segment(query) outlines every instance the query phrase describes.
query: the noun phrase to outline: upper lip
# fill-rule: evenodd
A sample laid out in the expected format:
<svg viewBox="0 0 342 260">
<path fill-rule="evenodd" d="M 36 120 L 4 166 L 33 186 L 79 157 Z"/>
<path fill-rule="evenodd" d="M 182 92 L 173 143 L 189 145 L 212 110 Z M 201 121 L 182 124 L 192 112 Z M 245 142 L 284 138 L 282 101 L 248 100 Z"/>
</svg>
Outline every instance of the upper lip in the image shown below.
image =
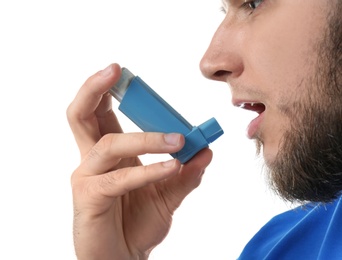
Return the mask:
<svg viewBox="0 0 342 260">
<path fill-rule="evenodd" d="M 256 112 L 259 114 L 263 113 L 265 111 L 266 107 L 267 106 L 263 103 L 259 101 L 255 101 L 239 100 L 233 100 L 233 104 L 234 106 L 242 108 L 248 110 Z"/>
</svg>

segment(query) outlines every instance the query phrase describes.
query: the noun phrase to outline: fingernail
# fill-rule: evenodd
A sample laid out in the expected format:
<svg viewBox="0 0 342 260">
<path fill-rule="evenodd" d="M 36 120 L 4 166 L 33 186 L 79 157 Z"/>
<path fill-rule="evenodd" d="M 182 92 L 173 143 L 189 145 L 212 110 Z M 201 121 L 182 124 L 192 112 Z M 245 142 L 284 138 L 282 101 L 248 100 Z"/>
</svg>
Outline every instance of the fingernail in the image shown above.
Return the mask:
<svg viewBox="0 0 342 260">
<path fill-rule="evenodd" d="M 112 67 L 110 64 L 108 67 L 101 71 L 100 72 L 101 76 L 106 77 L 110 76 L 112 73 Z"/>
<path fill-rule="evenodd" d="M 175 163 L 175 159 L 172 159 L 168 161 L 162 163 L 165 168 L 169 168 L 173 167 Z"/>
<path fill-rule="evenodd" d="M 164 137 L 165 141 L 167 144 L 175 146 L 179 144 L 180 139 L 180 135 L 178 134 L 165 134 Z"/>
</svg>

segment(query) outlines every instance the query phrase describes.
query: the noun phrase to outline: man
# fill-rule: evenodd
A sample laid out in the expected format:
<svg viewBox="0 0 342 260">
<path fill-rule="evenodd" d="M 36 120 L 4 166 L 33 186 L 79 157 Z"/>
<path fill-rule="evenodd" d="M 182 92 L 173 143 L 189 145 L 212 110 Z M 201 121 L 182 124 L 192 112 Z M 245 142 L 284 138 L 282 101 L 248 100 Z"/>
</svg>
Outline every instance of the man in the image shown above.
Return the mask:
<svg viewBox="0 0 342 260">
<path fill-rule="evenodd" d="M 242 252 L 240 259 L 342 259 L 342 131 L 341 40 L 342 36 L 341 19 L 342 4 L 340 0 L 288 0 L 230 1 L 223 1 L 223 9 L 226 14 L 200 64 L 202 72 L 208 78 L 225 82 L 230 86 L 234 105 L 258 112 L 257 117 L 249 125 L 248 136 L 256 141 L 258 149 L 262 151 L 269 174 L 270 186 L 284 199 L 303 203 L 304 206 L 277 216 L 264 226 L 251 240 Z M 132 133 L 124 134 L 111 108 L 111 97 L 107 91 L 118 81 L 121 72 L 118 64 L 113 64 L 88 79 L 68 108 L 68 119 L 81 153 L 82 161 L 71 177 L 74 202 L 74 236 L 75 248 L 78 259 L 147 259 L 152 249 L 164 239 L 170 227 L 173 213 L 187 195 L 200 184 L 202 174 L 212 159 L 211 149 L 204 149 L 183 166 L 176 159 L 145 166 L 141 165 L 138 156 L 147 153 L 172 153 L 180 150 L 184 143 L 184 137 L 178 134 L 148 133 Z"/>
</svg>

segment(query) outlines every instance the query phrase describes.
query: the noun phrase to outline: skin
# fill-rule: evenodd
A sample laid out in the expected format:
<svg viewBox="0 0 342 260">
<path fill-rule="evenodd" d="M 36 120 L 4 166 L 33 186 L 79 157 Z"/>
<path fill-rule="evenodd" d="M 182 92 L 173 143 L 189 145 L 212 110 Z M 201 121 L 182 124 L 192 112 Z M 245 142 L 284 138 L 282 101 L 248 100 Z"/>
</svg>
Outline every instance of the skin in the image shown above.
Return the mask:
<svg viewBox="0 0 342 260">
<path fill-rule="evenodd" d="M 200 63 L 200 67 L 204 76 L 210 79 L 222 81 L 229 84 L 232 95 L 232 101 L 235 105 L 242 101 L 263 103 L 266 107 L 261 124 L 256 134 L 252 138 L 260 140 L 263 145 L 263 153 L 265 161 L 269 163 L 273 161 L 278 153 L 281 140 L 291 120 L 283 111 L 290 108 L 301 98 L 301 94 L 306 87 L 306 77 L 314 72 L 314 67 L 317 57 L 316 44 L 321 37 L 325 24 L 326 13 L 321 11 L 327 9 L 326 1 L 295 0 L 275 1 L 270 1 L 263 1 L 251 14 L 251 10 L 241 8 L 241 1 L 233 1 L 224 5 L 227 13 L 225 18 L 215 34 L 208 49 Z"/>
<path fill-rule="evenodd" d="M 252 12 L 242 8 L 238 1 L 225 2 L 226 17 L 216 32 L 208 49 L 201 62 L 201 70 L 207 78 L 226 82 L 230 86 L 234 106 L 252 102 L 264 104 L 265 110 L 258 118 L 259 124 L 251 137 L 257 141 L 258 147 L 262 149 L 270 184 L 277 194 L 286 200 L 300 202 L 313 201 L 328 202 L 336 198 L 341 192 L 342 187 L 340 135 L 341 102 L 339 82 L 330 80 L 334 77 L 338 79 L 338 69 L 339 45 L 335 46 L 331 43 L 332 35 L 340 35 L 340 31 L 330 25 L 339 23 L 340 19 L 338 11 L 336 17 L 331 12 L 337 8 L 337 1 L 329 2 L 321 0 L 313 1 L 305 0 L 300 2 L 295 0 L 281 1 L 254 1 L 260 5 Z"/>
<path fill-rule="evenodd" d="M 342 2 L 330 2 L 332 7 L 327 18 L 328 25 L 322 36 L 324 40 L 318 45 L 318 60 L 314 75 L 307 75 L 307 81 L 304 95 L 301 95 L 301 100 L 293 105 L 292 110 L 288 109 L 283 110 L 291 119 L 290 128 L 286 130 L 276 158 L 268 167 L 269 178 L 271 186 L 280 196 L 289 201 L 305 202 L 310 201 L 325 203 L 334 200 L 341 195 L 342 187 L 342 138 L 341 134 L 342 102 L 341 62 L 342 52 L 341 46 L 342 26 L 340 15 L 342 7 Z"/>
<path fill-rule="evenodd" d="M 174 159 L 167 162 L 161 162 L 145 166 L 141 165 L 138 156 L 147 153 L 172 153 L 181 149 L 184 144 L 184 137 L 179 134 L 145 133 L 137 133 L 123 134 L 120 126 L 111 108 L 111 97 L 107 92 L 111 86 L 117 82 L 121 74 L 121 70 L 118 64 L 112 64 L 106 69 L 97 73 L 88 79 L 80 89 L 74 100 L 68 108 L 67 113 L 69 123 L 80 151 L 81 163 L 71 176 L 74 210 L 74 240 L 76 253 L 79 260 L 87 259 L 146 259 L 153 248 L 162 241 L 167 234 L 171 225 L 173 213 L 187 195 L 200 184 L 201 178 L 212 157 L 212 152 L 208 149 L 204 149 L 185 165 L 181 165 L 179 161 Z M 134 144 L 127 147 L 127 143 Z"/>
<path fill-rule="evenodd" d="M 173 213 L 187 195 L 200 184 L 202 174 L 211 161 L 212 153 L 209 149 L 204 149 L 185 165 L 180 165 L 179 161 L 175 160 L 143 166 L 138 159 L 139 155 L 147 153 L 172 153 L 181 149 L 184 144 L 184 137 L 177 134 L 166 135 L 161 133 L 132 133 L 124 134 L 111 108 L 111 96 L 107 93 L 110 87 L 117 82 L 121 74 L 119 64 L 112 64 L 108 68 L 93 75 L 84 84 L 68 108 L 67 113 L 69 123 L 80 151 L 81 161 L 71 178 L 74 208 L 74 240 L 77 257 L 81 260 L 96 259 L 146 259 L 152 249 L 164 239 L 171 225 Z M 203 75 L 211 79 L 226 82 L 230 87 L 234 104 L 242 101 L 263 103 L 266 107 L 260 126 L 253 138 L 261 141 L 266 162 L 272 163 L 278 154 L 283 135 L 289 128 L 289 117 L 284 112 L 299 100 L 308 86 L 304 75 L 313 75 L 317 56 L 317 44 L 324 29 L 327 1 L 321 0 L 266 0 L 255 10 L 242 7 L 243 1 L 224 2 L 226 16 L 213 38 L 211 43 L 200 64 Z"/>
</svg>

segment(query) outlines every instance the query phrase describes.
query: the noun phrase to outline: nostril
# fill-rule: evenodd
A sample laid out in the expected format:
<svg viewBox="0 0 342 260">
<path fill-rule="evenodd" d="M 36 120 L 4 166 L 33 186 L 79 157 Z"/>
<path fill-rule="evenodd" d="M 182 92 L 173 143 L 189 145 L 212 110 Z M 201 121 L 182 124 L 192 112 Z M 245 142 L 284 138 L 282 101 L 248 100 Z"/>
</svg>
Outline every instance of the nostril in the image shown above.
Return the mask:
<svg viewBox="0 0 342 260">
<path fill-rule="evenodd" d="M 231 73 L 230 71 L 220 70 L 218 71 L 217 71 L 213 74 L 214 78 L 219 79 L 223 77 L 226 77 L 230 75 Z"/>
</svg>

